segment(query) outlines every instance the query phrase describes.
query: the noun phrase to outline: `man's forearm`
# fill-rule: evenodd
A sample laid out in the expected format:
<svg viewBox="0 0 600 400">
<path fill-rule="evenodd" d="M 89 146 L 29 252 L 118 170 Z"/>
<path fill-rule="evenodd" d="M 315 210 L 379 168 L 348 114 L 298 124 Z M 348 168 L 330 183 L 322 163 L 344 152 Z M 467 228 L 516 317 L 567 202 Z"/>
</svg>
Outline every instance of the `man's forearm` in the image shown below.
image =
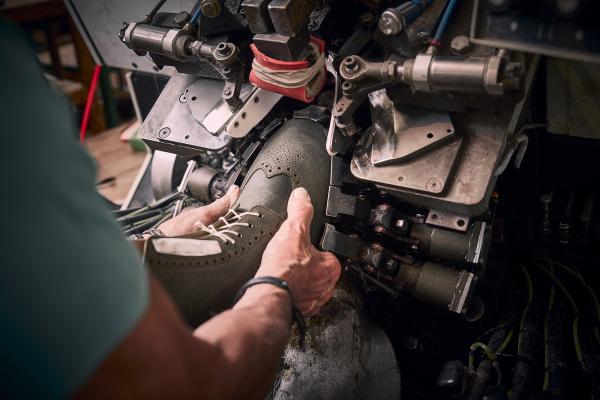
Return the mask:
<svg viewBox="0 0 600 400">
<path fill-rule="evenodd" d="M 272 385 L 281 357 L 289 336 L 291 323 L 291 297 L 286 291 L 267 284 L 262 284 L 250 288 L 234 308 L 215 317 L 196 329 L 194 335 L 218 350 L 221 357 L 215 361 L 214 368 L 220 368 L 224 373 L 219 376 L 219 382 L 214 382 L 214 388 L 221 398 L 263 398 Z"/>
</svg>

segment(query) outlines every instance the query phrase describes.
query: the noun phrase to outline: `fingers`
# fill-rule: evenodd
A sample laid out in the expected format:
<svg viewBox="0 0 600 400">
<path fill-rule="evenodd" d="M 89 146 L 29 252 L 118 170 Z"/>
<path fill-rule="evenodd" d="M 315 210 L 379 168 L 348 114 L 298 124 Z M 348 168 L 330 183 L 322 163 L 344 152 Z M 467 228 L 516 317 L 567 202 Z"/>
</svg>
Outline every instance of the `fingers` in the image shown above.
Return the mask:
<svg viewBox="0 0 600 400">
<path fill-rule="evenodd" d="M 335 287 L 341 273 L 341 266 L 337 258 L 332 253 L 326 252 L 320 252 L 315 249 L 313 268 L 316 268 L 312 277 L 310 286 L 306 287 L 302 295 L 303 301 L 297 305 L 303 315 L 308 316 L 316 315 L 320 310 L 323 305 L 327 303 L 334 293 Z"/>
<path fill-rule="evenodd" d="M 341 265 L 337 257 L 333 253 L 327 252 L 321 252 L 322 256 L 326 259 L 324 263 L 328 266 L 328 270 L 333 287 L 339 279 L 341 272 Z"/>
<path fill-rule="evenodd" d="M 309 235 L 311 223 L 313 215 L 313 208 L 310 197 L 306 189 L 300 187 L 292 191 L 288 203 L 287 210 L 288 216 L 287 223 L 300 233 L 303 239 L 308 243 L 310 239 Z"/>
<path fill-rule="evenodd" d="M 239 187 L 236 185 L 231 185 L 226 194 L 212 203 L 199 208 L 198 211 L 200 214 L 198 217 L 199 223 L 208 224 L 215 222 L 219 218 L 227 213 L 229 209 L 233 206 L 239 195 Z"/>
</svg>

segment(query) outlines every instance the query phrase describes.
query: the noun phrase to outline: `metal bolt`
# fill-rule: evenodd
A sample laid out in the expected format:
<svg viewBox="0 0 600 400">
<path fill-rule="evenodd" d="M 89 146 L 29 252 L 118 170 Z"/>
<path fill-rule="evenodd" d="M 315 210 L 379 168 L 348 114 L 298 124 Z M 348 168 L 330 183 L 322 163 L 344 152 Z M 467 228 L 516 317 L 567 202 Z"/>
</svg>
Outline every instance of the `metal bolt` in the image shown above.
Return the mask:
<svg viewBox="0 0 600 400">
<path fill-rule="evenodd" d="M 443 184 L 441 180 L 438 178 L 430 178 L 426 185 L 426 189 L 431 192 L 436 193 L 437 193 L 441 192 L 443 188 Z"/>
<path fill-rule="evenodd" d="M 354 158 L 354 161 L 356 165 L 359 169 L 363 169 L 369 167 L 370 161 L 369 155 L 365 152 L 360 151 Z"/>
<path fill-rule="evenodd" d="M 395 9 L 391 8 L 383 12 L 379 21 L 379 28 L 382 33 L 386 35 L 395 35 L 401 32 L 403 28 L 403 21 Z"/>
<path fill-rule="evenodd" d="M 231 90 L 229 89 L 225 89 L 223 93 L 226 96 L 230 96 L 231 94 Z"/>
<path fill-rule="evenodd" d="M 450 49 L 455 53 L 459 54 L 463 54 L 467 52 L 471 47 L 471 45 L 470 41 L 468 37 L 464 35 L 460 35 L 453 38 L 450 45 Z"/>
<path fill-rule="evenodd" d="M 220 15 L 221 11 L 221 5 L 219 1 L 215 0 L 203 0 L 200 5 L 202 14 L 206 17 L 210 18 L 214 18 Z"/>
<path fill-rule="evenodd" d="M 357 62 L 355 57 L 351 56 L 349 56 L 345 58 L 343 62 L 345 67 L 349 70 L 353 70 L 357 68 L 358 66 Z"/>
<path fill-rule="evenodd" d="M 157 135 L 159 139 L 164 139 L 168 137 L 169 136 L 171 132 L 170 128 L 166 127 L 164 127 L 159 131 L 158 135 Z"/>
<path fill-rule="evenodd" d="M 426 45 L 430 43 L 431 39 L 430 33 L 425 31 L 418 31 L 416 35 L 418 42 L 422 45 Z"/>
<path fill-rule="evenodd" d="M 220 55 L 224 56 L 228 54 L 229 52 L 229 50 L 227 44 L 228 43 L 222 42 L 217 45 L 217 50 Z"/>
</svg>

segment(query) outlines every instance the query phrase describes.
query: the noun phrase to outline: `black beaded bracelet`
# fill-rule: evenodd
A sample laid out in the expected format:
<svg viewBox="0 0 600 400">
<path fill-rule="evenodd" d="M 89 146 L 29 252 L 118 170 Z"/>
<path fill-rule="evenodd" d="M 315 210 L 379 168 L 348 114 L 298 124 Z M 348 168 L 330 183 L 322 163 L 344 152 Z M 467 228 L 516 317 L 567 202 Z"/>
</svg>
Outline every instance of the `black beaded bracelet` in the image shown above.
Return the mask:
<svg viewBox="0 0 600 400">
<path fill-rule="evenodd" d="M 292 301 L 292 310 L 293 322 L 295 322 L 298 328 L 299 334 L 299 345 L 302 350 L 304 348 L 305 336 L 305 321 L 301 313 L 295 306 L 293 297 L 290 289 L 288 283 L 284 280 L 275 277 L 267 276 L 260 276 L 249 280 L 239 289 L 234 299 L 233 304 L 236 304 L 245 293 L 248 288 L 260 284 L 270 284 L 282 289 L 286 290 L 289 294 Z"/>
</svg>

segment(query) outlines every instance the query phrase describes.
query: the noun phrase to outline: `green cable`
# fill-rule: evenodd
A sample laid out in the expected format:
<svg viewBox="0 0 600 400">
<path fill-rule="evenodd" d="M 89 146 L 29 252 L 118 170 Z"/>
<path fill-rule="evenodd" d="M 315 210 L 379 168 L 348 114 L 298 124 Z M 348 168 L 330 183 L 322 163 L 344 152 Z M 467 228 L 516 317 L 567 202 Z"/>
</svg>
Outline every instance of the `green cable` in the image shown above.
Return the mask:
<svg viewBox="0 0 600 400">
<path fill-rule="evenodd" d="M 550 384 L 549 357 L 550 357 L 548 343 L 549 338 L 548 335 L 548 330 L 550 315 L 552 311 L 554 303 L 555 297 L 555 286 L 553 282 L 550 287 L 549 302 L 547 312 L 544 323 L 544 355 L 545 359 L 544 364 L 545 370 L 544 375 L 543 388 L 542 388 L 544 392 L 548 391 L 549 385 Z M 551 264 L 550 268 L 550 272 L 554 274 L 554 268 Z"/>
<path fill-rule="evenodd" d="M 498 348 L 496 352 L 496 354 L 499 354 L 503 352 L 508 346 L 512 338 L 514 333 L 514 329 L 512 330 L 511 330 L 503 342 Z"/>
<path fill-rule="evenodd" d="M 551 271 L 547 269 L 539 263 L 531 262 L 536 266 L 543 271 L 553 280 L 555 284 L 562 292 L 565 296 L 572 307 L 574 316 L 572 329 L 573 331 L 573 337 L 575 349 L 577 356 L 579 362 L 582 363 L 582 359 L 581 344 L 579 338 L 578 326 L 579 322 L 579 310 L 575 301 L 570 293 L 566 288 Z"/>
<path fill-rule="evenodd" d="M 125 215 L 129 218 L 135 216 L 139 214 L 150 210 L 150 208 L 149 206 L 145 206 L 140 208 L 139 209 L 134 211 L 129 214 Z"/>
<path fill-rule="evenodd" d="M 143 225 L 151 222 L 156 220 L 160 220 L 163 216 L 159 214 L 139 221 L 136 221 L 133 225 L 133 227 L 135 227 Z"/>
<path fill-rule="evenodd" d="M 527 281 L 528 287 L 528 304 L 531 304 L 533 301 L 534 290 L 533 289 L 533 284 L 531 276 L 526 268 L 522 265 L 520 265 L 521 269 L 525 276 Z"/>
<path fill-rule="evenodd" d="M 168 212 L 167 215 L 166 215 L 153 226 L 154 228 L 158 226 L 164 222 L 170 219 L 171 219 L 171 214 L 170 216 Z"/>
<path fill-rule="evenodd" d="M 519 329 L 519 335 L 522 334 L 525 317 L 533 301 L 534 291 L 533 282 L 530 273 L 523 265 L 519 265 L 526 279 L 528 287 L 528 301 L 523 311 L 520 322 Z M 517 352 L 520 353 L 520 341 L 517 344 Z"/>
<path fill-rule="evenodd" d="M 576 277 L 587 290 L 594 303 L 596 311 L 596 317 L 599 323 L 600 321 L 600 301 L 597 296 L 592 287 L 587 283 L 582 275 L 579 270 L 570 267 L 564 264 L 546 257 L 542 259 L 550 264 L 561 268 Z"/>
<path fill-rule="evenodd" d="M 481 342 L 475 342 L 477 343 L 473 343 L 470 347 L 469 360 L 469 368 L 473 369 L 474 368 L 475 358 L 475 353 L 478 349 L 482 349 L 487 357 L 490 361 L 495 361 L 497 356 L 489 347 L 489 346 Z"/>
<path fill-rule="evenodd" d="M 579 311 L 577 305 L 569 291 L 566 288 L 558 279 L 555 274 L 545 267 L 539 263 L 533 262 L 533 264 L 546 273 L 554 282 L 561 290 L 567 299 L 571 306 L 573 310 L 574 314 L 578 315 Z"/>
<path fill-rule="evenodd" d="M 550 381 L 549 364 L 549 359 L 548 336 L 548 328 L 549 314 L 547 314 L 545 319 L 544 334 L 544 358 L 545 356 L 544 364 L 544 368 L 545 368 L 543 385 L 542 389 L 545 393 L 548 389 Z"/>
<path fill-rule="evenodd" d="M 486 355 L 490 361 L 495 361 L 497 354 L 501 354 L 508 346 L 514 334 L 514 328 L 508 334 L 495 353 L 485 344 L 481 342 L 477 342 L 471 345 L 469 356 L 469 367 L 474 369 L 475 355 L 475 351 L 479 348 L 483 349 Z M 522 331 L 523 322 L 525 314 L 533 300 L 533 296 L 534 292 L 533 287 L 533 282 L 529 273 L 521 264 L 521 269 L 525 276 L 528 288 L 528 302 L 523 312 L 520 325 L 520 331 Z"/>
</svg>

